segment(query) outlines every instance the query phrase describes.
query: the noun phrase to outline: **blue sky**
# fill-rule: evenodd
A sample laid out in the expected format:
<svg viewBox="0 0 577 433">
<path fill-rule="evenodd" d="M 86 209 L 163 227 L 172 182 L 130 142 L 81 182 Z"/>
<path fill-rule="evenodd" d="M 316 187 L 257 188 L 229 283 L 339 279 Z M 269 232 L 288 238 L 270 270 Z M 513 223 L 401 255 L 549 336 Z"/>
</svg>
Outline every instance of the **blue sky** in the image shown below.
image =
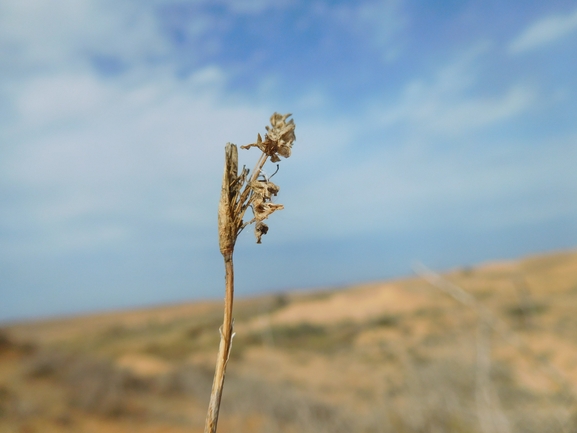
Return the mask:
<svg viewBox="0 0 577 433">
<path fill-rule="evenodd" d="M 244 144 L 254 141 L 274 111 L 293 114 L 298 129 L 292 157 L 283 161 L 275 180 L 281 188 L 278 200 L 286 209 L 271 216 L 269 233 L 258 246 L 250 233 L 243 233 L 236 251 L 237 291 L 241 296 L 272 290 L 340 285 L 408 274 L 415 259 L 439 269 L 577 246 L 577 5 L 572 1 L 412 1 L 180 0 L 3 0 L 0 7 L 0 321 L 222 296 L 223 273 L 216 232 L 216 217 L 225 142 Z M 251 167 L 256 155 L 244 151 L 240 160 Z"/>
</svg>

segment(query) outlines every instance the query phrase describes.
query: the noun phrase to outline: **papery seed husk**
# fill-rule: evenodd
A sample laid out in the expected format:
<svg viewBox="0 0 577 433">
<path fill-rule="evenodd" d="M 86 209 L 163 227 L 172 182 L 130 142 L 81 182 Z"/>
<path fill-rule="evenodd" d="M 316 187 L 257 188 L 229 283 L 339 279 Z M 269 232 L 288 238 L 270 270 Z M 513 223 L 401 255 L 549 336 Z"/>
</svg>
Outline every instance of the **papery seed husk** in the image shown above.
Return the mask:
<svg viewBox="0 0 577 433">
<path fill-rule="evenodd" d="M 236 225 L 232 213 L 232 201 L 236 196 L 234 189 L 240 186 L 231 186 L 235 182 L 238 175 L 238 151 L 236 145 L 228 143 L 225 147 L 225 164 L 219 205 L 218 210 L 218 221 L 219 243 L 220 250 L 223 255 L 232 252 L 236 239 L 237 234 Z"/>
</svg>

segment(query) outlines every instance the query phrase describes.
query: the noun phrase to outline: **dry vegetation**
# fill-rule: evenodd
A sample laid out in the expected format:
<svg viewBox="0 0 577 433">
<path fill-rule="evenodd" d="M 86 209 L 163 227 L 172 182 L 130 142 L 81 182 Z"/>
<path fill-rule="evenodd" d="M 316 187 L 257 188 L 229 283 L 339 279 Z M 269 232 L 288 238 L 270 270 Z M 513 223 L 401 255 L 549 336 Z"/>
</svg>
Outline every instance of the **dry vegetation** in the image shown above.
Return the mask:
<svg viewBox="0 0 577 433">
<path fill-rule="evenodd" d="M 273 213 L 284 208 L 281 204 L 271 202 L 281 189 L 267 177 L 263 168 L 270 157 L 270 162 L 280 162 L 280 156 L 286 158 L 290 157 L 295 139 L 295 124 L 293 120 L 287 120 L 292 114 L 281 115 L 275 112 L 270 119 L 270 126 L 265 127 L 267 131 L 264 141 L 259 133 L 256 142 L 240 148 L 244 149 L 257 148 L 262 152 L 252 172 L 244 166 L 239 173 L 237 146 L 229 142 L 225 147 L 225 163 L 218 212 L 219 247 L 224 260 L 225 276 L 225 294 L 223 322 L 219 329 L 220 341 L 204 433 L 216 433 L 227 365 L 230 358 L 232 342 L 234 337 L 233 305 L 234 295 L 234 249 L 238 235 L 248 226 L 253 224 L 257 243 L 261 243 L 262 236 L 267 234 L 269 227 L 264 221 Z M 245 222 L 245 215 L 249 207 L 254 217 Z"/>
<path fill-rule="evenodd" d="M 577 384 L 577 253 L 570 252 L 452 271 L 440 278 L 414 278 L 317 293 L 290 293 L 240 300 L 235 307 L 235 337 L 223 399 L 219 432 L 406 432 L 516 433 L 575 432 L 577 411 L 575 395 Z M 222 319 L 221 303 L 213 302 L 12 325 L 0 329 L 0 432 L 70 432 L 202 432 L 219 338 L 217 329 Z M 455 286 L 466 291 L 471 302 L 453 297 Z"/>
</svg>

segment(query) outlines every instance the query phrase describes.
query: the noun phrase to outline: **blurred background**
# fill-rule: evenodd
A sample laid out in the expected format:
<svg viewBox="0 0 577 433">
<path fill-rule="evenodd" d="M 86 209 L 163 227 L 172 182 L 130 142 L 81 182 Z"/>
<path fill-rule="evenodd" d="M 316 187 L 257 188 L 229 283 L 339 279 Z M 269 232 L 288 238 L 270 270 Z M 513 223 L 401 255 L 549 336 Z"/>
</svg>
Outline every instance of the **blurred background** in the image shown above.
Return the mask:
<svg viewBox="0 0 577 433">
<path fill-rule="evenodd" d="M 275 177 L 283 210 L 272 215 L 263 245 L 256 245 L 251 230 L 241 234 L 236 250 L 235 338 L 223 398 L 219 432 L 314 433 L 533 433 L 577 431 L 577 8 L 575 1 L 411 0 L 308 1 L 286 0 L 0 0 L 0 433 L 105 432 L 179 433 L 202 432 L 222 322 L 223 266 L 217 239 L 217 213 L 226 143 L 249 144 L 264 132 L 272 112 L 293 113 L 297 139 L 290 159 L 282 161 Z M 253 167 L 258 151 L 240 151 L 241 164 Z M 270 176 L 277 168 L 270 163 L 264 170 Z"/>
<path fill-rule="evenodd" d="M 577 246 L 577 9 L 574 1 L 336 1 L 36 0 L 2 0 L 0 8 L 0 321 L 223 297 L 223 273 L 217 238 L 216 221 L 225 143 L 253 143 L 273 112 L 293 113 L 297 138 L 291 159 L 282 161 L 274 180 L 282 188 L 277 201 L 286 208 L 270 217 L 270 233 L 257 246 L 251 233 L 243 233 L 236 251 L 237 291 L 240 296 L 294 288 L 327 287 L 409 274 L 416 259 L 438 270 Z M 252 168 L 257 152 L 241 152 L 241 162 Z"/>
</svg>

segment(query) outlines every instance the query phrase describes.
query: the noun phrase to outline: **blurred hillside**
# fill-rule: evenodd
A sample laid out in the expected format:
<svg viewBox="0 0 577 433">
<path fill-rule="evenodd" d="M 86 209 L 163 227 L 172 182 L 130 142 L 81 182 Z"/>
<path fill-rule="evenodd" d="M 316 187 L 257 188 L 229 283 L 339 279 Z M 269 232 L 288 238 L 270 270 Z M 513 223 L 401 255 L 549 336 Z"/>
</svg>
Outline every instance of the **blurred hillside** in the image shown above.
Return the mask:
<svg viewBox="0 0 577 433">
<path fill-rule="evenodd" d="M 236 334 L 224 389 L 219 432 L 473 432 L 576 432 L 577 425 L 577 252 L 566 252 L 455 270 L 440 277 L 420 267 L 418 277 L 317 292 L 295 292 L 238 300 L 235 306 Z M 207 302 L 10 325 L 0 329 L 0 432 L 121 432 L 170 433 L 203 431 L 222 314 L 220 302 Z"/>
</svg>

